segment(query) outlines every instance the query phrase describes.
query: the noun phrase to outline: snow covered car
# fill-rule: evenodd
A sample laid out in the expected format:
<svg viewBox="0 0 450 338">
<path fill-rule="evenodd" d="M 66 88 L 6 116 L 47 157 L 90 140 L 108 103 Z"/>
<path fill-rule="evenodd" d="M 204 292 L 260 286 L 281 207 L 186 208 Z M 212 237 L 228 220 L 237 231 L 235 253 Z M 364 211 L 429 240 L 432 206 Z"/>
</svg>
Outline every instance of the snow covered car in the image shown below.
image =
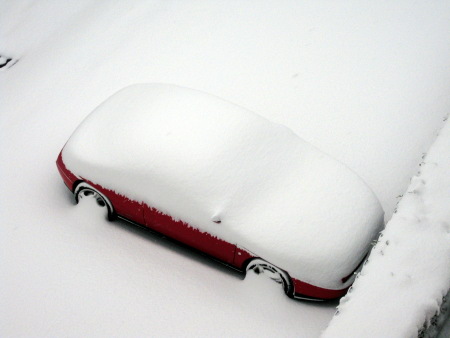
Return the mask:
<svg viewBox="0 0 450 338">
<path fill-rule="evenodd" d="M 354 271 L 358 268 L 383 225 L 383 210 L 370 188 L 349 168 L 304 141 L 286 127 L 272 122 L 252 112 L 208 94 L 171 85 L 153 84 L 139 84 L 126 87 L 106 100 L 83 121 L 67 142 L 57 160 L 57 166 L 66 185 L 74 194 L 76 199 L 92 197 L 107 210 L 109 219 L 117 217 L 144 226 L 190 246 L 244 272 L 252 270 L 266 274 L 281 284 L 289 297 L 320 300 L 337 298 L 344 294 L 353 281 Z"/>
</svg>

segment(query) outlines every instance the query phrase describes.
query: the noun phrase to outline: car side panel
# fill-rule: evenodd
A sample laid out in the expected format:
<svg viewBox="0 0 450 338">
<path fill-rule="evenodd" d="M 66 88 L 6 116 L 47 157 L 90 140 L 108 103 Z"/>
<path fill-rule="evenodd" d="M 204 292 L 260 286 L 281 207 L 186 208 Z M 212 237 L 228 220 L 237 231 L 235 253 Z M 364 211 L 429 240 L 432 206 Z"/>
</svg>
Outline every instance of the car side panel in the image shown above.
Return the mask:
<svg viewBox="0 0 450 338">
<path fill-rule="evenodd" d="M 199 230 L 182 221 L 176 221 L 169 216 L 160 212 L 156 209 L 144 204 L 145 224 L 152 229 L 195 248 L 225 262 L 226 263 L 234 265 L 233 263 L 236 246 L 218 238 L 208 233 Z"/>
<path fill-rule="evenodd" d="M 141 202 L 135 201 L 82 177 L 78 177 L 66 168 L 60 152 L 57 161 L 57 166 L 61 176 L 68 187 L 72 192 L 74 188 L 73 184 L 77 181 L 84 181 L 88 183 L 107 197 L 113 206 L 116 214 L 136 223 L 144 225 L 167 236 L 191 246 L 216 258 L 228 264 L 241 268 L 241 261 L 234 265 L 234 259 L 236 246 L 220 239 L 208 233 L 199 231 L 199 230 L 181 221 L 177 221 L 153 208 Z"/>
<path fill-rule="evenodd" d="M 141 224 L 145 224 L 143 209 L 143 204 L 139 202 L 130 199 L 123 195 L 119 194 L 112 190 L 103 187 L 88 180 L 84 179 L 84 180 L 106 196 L 110 201 L 114 208 L 115 213 L 128 219 L 134 222 Z"/>
<path fill-rule="evenodd" d="M 345 295 L 349 287 L 339 290 L 335 290 L 318 287 L 296 279 L 295 278 L 291 278 L 294 285 L 294 298 L 302 298 L 302 296 L 313 297 L 322 300 L 336 299 Z"/>
<path fill-rule="evenodd" d="M 77 177 L 69 170 L 66 167 L 62 159 L 62 151 L 61 151 L 58 157 L 56 162 L 58 170 L 64 182 L 71 192 L 74 188 L 73 186 L 76 181 L 77 181 Z"/>
<path fill-rule="evenodd" d="M 248 262 L 253 258 L 258 257 L 247 250 L 213 236 L 208 233 L 202 232 L 195 228 L 181 221 L 177 221 L 153 208 L 143 203 L 132 200 L 111 190 L 77 176 L 66 167 L 63 161 L 60 153 L 57 160 L 57 166 L 61 176 L 68 188 L 73 192 L 75 182 L 83 180 L 90 184 L 106 196 L 110 201 L 114 207 L 116 214 L 120 215 L 136 223 L 144 225 L 154 230 L 174 239 L 191 246 L 239 269 L 244 270 Z M 348 287 L 341 290 L 333 290 L 321 288 L 293 278 L 291 278 L 294 285 L 294 298 L 311 297 L 319 299 L 334 299 L 343 296 L 347 292 Z"/>
<path fill-rule="evenodd" d="M 247 250 L 238 246 L 237 245 L 235 252 L 235 254 L 233 264 L 235 267 L 241 270 L 245 270 L 248 263 L 252 258 L 256 258 L 258 257 Z"/>
</svg>

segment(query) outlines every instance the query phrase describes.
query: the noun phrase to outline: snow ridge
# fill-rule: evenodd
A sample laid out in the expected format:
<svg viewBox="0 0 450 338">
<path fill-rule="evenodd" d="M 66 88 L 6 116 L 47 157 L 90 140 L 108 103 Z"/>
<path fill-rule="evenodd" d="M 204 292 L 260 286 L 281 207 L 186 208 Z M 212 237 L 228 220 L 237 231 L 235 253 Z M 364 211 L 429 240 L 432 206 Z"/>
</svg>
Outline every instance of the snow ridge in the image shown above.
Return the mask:
<svg viewBox="0 0 450 338">
<path fill-rule="evenodd" d="M 439 325 L 445 322 L 438 317 L 445 319 L 447 307 L 444 303 L 450 287 L 450 174 L 450 122 L 446 122 L 438 137 L 424 158 L 417 175 L 412 178 L 409 187 L 398 205 L 396 212 L 380 236 L 367 261 L 348 294 L 341 300 L 336 313 L 322 337 L 360 337 L 364 336 L 379 337 L 428 337 L 437 334 Z"/>
</svg>

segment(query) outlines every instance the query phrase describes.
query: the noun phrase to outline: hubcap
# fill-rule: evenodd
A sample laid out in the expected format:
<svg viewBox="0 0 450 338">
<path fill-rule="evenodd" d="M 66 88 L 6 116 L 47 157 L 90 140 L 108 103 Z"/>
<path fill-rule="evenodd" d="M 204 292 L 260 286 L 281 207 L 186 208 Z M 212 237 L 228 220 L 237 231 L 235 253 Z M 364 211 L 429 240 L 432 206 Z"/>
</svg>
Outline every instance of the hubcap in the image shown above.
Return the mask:
<svg viewBox="0 0 450 338">
<path fill-rule="evenodd" d="M 100 207 L 105 207 L 106 205 L 106 204 L 102 197 L 96 192 L 92 190 L 88 189 L 83 189 L 78 196 L 80 198 L 84 198 L 86 197 L 95 199 L 97 203 Z"/>
<path fill-rule="evenodd" d="M 284 283 L 280 275 L 275 268 L 267 264 L 254 264 L 256 265 L 250 267 L 251 270 L 258 274 L 263 273 L 269 277 L 271 279 L 280 284 Z"/>
<path fill-rule="evenodd" d="M 293 286 L 289 276 L 287 273 L 264 260 L 259 258 L 256 258 L 250 262 L 247 266 L 246 271 L 253 271 L 258 274 L 263 274 L 271 279 L 277 283 L 282 285 L 285 293 L 291 298 L 293 291 Z"/>
</svg>

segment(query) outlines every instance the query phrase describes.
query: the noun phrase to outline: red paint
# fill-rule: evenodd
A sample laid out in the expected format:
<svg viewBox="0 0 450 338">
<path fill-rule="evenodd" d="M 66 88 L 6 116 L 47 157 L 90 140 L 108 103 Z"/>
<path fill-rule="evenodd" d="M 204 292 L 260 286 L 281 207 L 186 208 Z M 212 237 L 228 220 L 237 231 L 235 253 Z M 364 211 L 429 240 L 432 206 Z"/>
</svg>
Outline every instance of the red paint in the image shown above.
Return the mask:
<svg viewBox="0 0 450 338">
<path fill-rule="evenodd" d="M 148 205 L 144 204 L 145 224 L 150 228 L 199 250 L 223 261 L 229 264 L 233 264 L 233 260 L 236 246 L 218 238 L 206 232 L 203 232 L 196 228 L 182 221 L 176 221 L 171 217 L 158 211 L 157 209 L 149 207 Z"/>
<path fill-rule="evenodd" d="M 233 265 L 239 269 L 243 270 L 245 269 L 248 262 L 253 258 L 257 257 L 259 257 L 252 254 L 248 251 L 242 248 L 238 247 L 236 247 L 236 248 Z"/>
<path fill-rule="evenodd" d="M 348 287 L 344 289 L 340 290 L 334 290 L 322 288 L 301 281 L 294 278 L 291 278 L 293 282 L 294 286 L 294 294 L 300 296 L 308 296 L 326 300 L 338 298 L 343 296 L 348 291 Z"/>
<path fill-rule="evenodd" d="M 56 162 L 58 170 L 59 171 L 62 178 L 68 188 L 73 192 L 74 188 L 73 185 L 77 179 L 77 178 L 72 172 L 67 169 L 62 159 L 62 151 L 61 151 L 58 157 Z"/>
<path fill-rule="evenodd" d="M 124 217 L 132 221 L 146 226 L 153 230 L 179 241 L 208 254 L 243 271 L 247 263 L 251 259 L 257 257 L 248 251 L 233 244 L 227 242 L 200 230 L 180 220 L 175 220 L 171 217 L 143 203 L 132 200 L 123 195 L 119 194 L 112 190 L 105 188 L 86 179 L 81 179 L 91 185 L 107 197 L 113 206 L 116 214 Z M 338 298 L 344 295 L 348 288 L 340 290 L 334 290 L 322 288 L 291 278 L 294 286 L 294 295 L 314 297 L 321 299 L 331 299 Z M 61 152 L 58 157 L 56 163 L 61 176 L 68 188 L 73 192 L 75 182 L 81 180 L 63 164 Z"/>
<path fill-rule="evenodd" d="M 113 190 L 107 189 L 103 187 L 88 180 L 84 179 L 84 181 L 88 183 L 107 197 L 113 206 L 115 213 L 132 221 L 141 224 L 145 224 L 144 215 L 144 210 L 143 203 L 138 202 L 130 199 L 123 195 L 119 194 Z"/>
</svg>

